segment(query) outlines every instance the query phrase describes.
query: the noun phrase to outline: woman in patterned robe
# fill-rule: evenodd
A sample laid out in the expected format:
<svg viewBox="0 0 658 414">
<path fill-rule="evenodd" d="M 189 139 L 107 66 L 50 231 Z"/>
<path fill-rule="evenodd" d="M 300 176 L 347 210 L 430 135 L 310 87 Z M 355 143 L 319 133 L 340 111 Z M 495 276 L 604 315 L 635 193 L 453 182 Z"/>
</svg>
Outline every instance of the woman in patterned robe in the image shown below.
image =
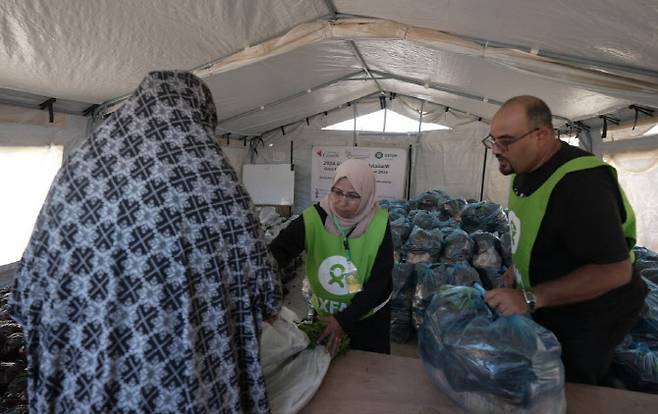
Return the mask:
<svg viewBox="0 0 658 414">
<path fill-rule="evenodd" d="M 280 310 L 281 292 L 249 198 L 213 137 L 217 117 L 210 90 L 196 77 L 186 72 L 154 72 L 148 75 L 131 97 L 66 158 L 51 187 L 18 270 L 11 309 L 12 315 L 25 329 L 28 366 L 28 395 L 30 412 L 89 413 L 93 412 L 214 413 L 264 412 L 270 411 L 258 353 L 259 322 L 275 315 Z"/>
</svg>

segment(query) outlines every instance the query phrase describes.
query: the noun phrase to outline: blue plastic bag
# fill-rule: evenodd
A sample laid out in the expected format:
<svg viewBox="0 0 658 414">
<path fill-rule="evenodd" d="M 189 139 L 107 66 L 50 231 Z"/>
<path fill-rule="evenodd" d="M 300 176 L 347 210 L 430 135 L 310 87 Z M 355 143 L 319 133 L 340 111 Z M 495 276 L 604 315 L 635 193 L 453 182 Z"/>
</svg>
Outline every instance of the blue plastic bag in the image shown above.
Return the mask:
<svg viewBox="0 0 658 414">
<path fill-rule="evenodd" d="M 638 391 L 654 393 L 658 394 L 658 338 L 642 337 L 627 335 L 622 343 L 615 350 L 613 365 L 615 373 L 624 384 L 630 389 Z"/>
<path fill-rule="evenodd" d="M 564 391 L 564 368 L 560 359 L 561 347 L 555 336 L 549 331 L 525 316 L 516 315 L 509 317 L 498 316 L 489 309 L 483 298 L 483 290 L 477 288 L 445 286 L 436 294 L 426 311 L 424 320 L 419 331 L 419 352 L 425 368 L 431 379 L 438 387 L 466 410 L 477 413 L 504 412 L 535 413 L 562 413 L 566 411 L 566 403 Z"/>
<path fill-rule="evenodd" d="M 466 262 L 452 263 L 454 264 L 438 263 L 419 263 L 415 265 L 415 275 L 416 285 L 412 303 L 412 313 L 414 325 L 417 329 L 420 327 L 426 310 L 432 299 L 433 295 L 439 292 L 442 287 L 449 285 L 470 286 L 481 283 L 478 272 Z"/>
<path fill-rule="evenodd" d="M 404 343 L 408 341 L 412 332 L 412 321 L 411 316 L 412 300 L 415 289 L 415 283 L 413 275 L 414 265 L 409 263 L 395 263 L 392 274 L 393 283 L 393 287 L 391 299 L 391 314 L 390 337 L 391 341 L 397 343 Z"/>
<path fill-rule="evenodd" d="M 509 231 L 508 219 L 500 205 L 493 203 L 484 201 L 482 202 L 467 204 L 461 212 L 461 225 L 462 229 L 469 233 L 479 230 L 502 234 Z"/>
</svg>

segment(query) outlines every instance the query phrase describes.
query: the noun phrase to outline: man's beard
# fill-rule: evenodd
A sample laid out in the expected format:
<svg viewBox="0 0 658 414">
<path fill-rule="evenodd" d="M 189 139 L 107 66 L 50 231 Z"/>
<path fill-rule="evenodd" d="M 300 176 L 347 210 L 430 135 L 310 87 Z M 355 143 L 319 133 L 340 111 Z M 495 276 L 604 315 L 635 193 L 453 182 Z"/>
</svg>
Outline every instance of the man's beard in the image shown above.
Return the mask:
<svg viewBox="0 0 658 414">
<path fill-rule="evenodd" d="M 510 175 L 514 173 L 515 172 L 508 160 L 503 157 L 498 156 L 496 157 L 499 163 L 499 171 L 504 175 Z"/>
</svg>

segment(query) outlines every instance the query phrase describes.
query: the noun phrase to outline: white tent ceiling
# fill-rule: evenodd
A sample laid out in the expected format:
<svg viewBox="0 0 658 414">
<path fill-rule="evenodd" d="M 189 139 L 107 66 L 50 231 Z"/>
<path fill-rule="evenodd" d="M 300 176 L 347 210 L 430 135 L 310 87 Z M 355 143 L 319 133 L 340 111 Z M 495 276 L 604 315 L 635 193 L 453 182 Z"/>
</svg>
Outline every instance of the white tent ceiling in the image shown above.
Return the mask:
<svg viewBox="0 0 658 414">
<path fill-rule="evenodd" d="M 508 0 L 504 1 L 390 0 L 224 0 L 57 1 L 7 0 L 0 3 L 0 89 L 25 92 L 88 104 L 105 102 L 108 110 L 114 100 L 132 91 L 148 71 L 160 69 L 187 69 L 203 76 L 213 92 L 221 121 L 219 130 L 254 136 L 380 91 L 393 92 L 423 99 L 489 119 L 501 101 L 518 94 L 533 94 L 545 99 L 557 115 L 574 121 L 616 111 L 633 103 L 658 107 L 658 50 L 653 47 L 657 39 L 658 4 L 650 1 L 585 0 L 577 2 Z"/>
</svg>

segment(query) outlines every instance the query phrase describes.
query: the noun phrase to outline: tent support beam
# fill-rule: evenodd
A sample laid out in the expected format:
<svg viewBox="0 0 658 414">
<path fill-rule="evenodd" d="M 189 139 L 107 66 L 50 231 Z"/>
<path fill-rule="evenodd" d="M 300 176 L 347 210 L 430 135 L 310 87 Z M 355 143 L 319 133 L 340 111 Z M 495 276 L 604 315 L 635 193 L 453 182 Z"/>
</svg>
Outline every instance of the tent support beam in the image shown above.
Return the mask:
<svg viewBox="0 0 658 414">
<path fill-rule="evenodd" d="M 353 50 L 357 59 L 358 59 L 364 71 L 369 79 L 373 80 L 382 94 L 385 93 L 379 82 L 375 78 L 372 71 L 369 68 L 366 62 L 357 46 L 355 42 L 349 39 L 348 43 Z"/>
<path fill-rule="evenodd" d="M 0 104 L 5 105 L 23 108 L 37 110 L 42 110 L 41 105 L 33 105 L 21 102 L 4 99 L 0 99 Z M 63 109 L 57 109 L 53 108 L 53 112 L 80 116 L 82 113 L 74 111 Z"/>
<path fill-rule="evenodd" d="M 245 112 L 223 119 L 218 122 L 218 125 L 236 120 L 260 111 L 260 110 L 281 104 L 305 95 L 309 93 L 309 91 L 314 91 L 328 87 L 344 80 L 350 79 L 364 73 L 363 71 L 358 71 L 323 83 L 287 96 L 277 100 L 249 110 Z"/>
<path fill-rule="evenodd" d="M 495 48 L 514 49 L 530 53 L 534 53 L 538 56 L 552 59 L 561 63 L 588 67 L 598 71 L 607 72 L 614 71 L 650 77 L 658 80 L 658 71 L 635 66 L 607 62 L 545 50 L 537 50 L 527 46 L 523 46 L 490 40 L 474 37 L 465 36 L 449 32 L 442 32 L 477 44 L 483 47 Z M 337 13 L 334 19 L 344 19 L 359 18 L 372 19 L 372 16 L 368 16 L 345 13 Z"/>
<path fill-rule="evenodd" d="M 327 7 L 333 19 L 334 17 L 334 20 L 337 16 L 337 11 L 335 6 L 333 2 L 333 0 L 325 0 L 325 4 Z"/>
<path fill-rule="evenodd" d="M 279 130 L 283 127 L 288 127 L 299 123 L 306 122 L 306 120 L 321 114 L 326 114 L 337 110 L 342 109 L 342 104 L 341 106 L 327 110 L 319 112 L 315 114 L 306 116 L 296 121 L 291 122 L 284 125 L 275 127 L 261 133 L 258 135 L 263 136 L 272 132 Z M 488 120 L 482 117 L 459 109 L 452 106 L 450 106 L 450 111 L 458 112 L 473 117 L 475 121 L 484 122 L 489 122 Z M 425 99 L 424 100 L 417 97 L 395 92 L 397 96 L 409 98 L 439 106 L 447 107 L 446 105 Z M 382 92 L 374 92 L 351 101 L 348 105 L 356 106 L 357 102 L 373 97 L 379 97 Z M 389 134 L 395 135 L 408 135 L 406 134 L 390 133 Z M 376 132 L 375 135 L 381 135 L 381 132 Z M 367 133 L 360 133 L 364 135 L 370 135 Z M 251 136 L 255 134 L 247 134 Z"/>
<path fill-rule="evenodd" d="M 356 57 L 359 61 L 368 78 L 374 81 L 378 88 L 381 93 L 385 93 L 383 89 L 371 72 L 363 56 L 358 48 L 356 44 L 353 40 L 348 40 L 347 42 L 350 46 L 354 52 Z M 325 0 L 325 4 L 330 12 L 333 19 L 337 19 L 338 15 L 337 10 L 333 1 L 334 0 Z"/>
<path fill-rule="evenodd" d="M 49 112 L 49 122 L 52 123 L 54 122 L 54 114 L 53 105 L 56 101 L 56 98 L 52 97 L 50 98 L 39 105 L 40 109 L 42 109 L 42 110 L 47 108 Z"/>
<path fill-rule="evenodd" d="M 379 71 L 373 71 L 373 73 L 379 76 L 388 78 L 425 87 L 425 88 L 447 93 L 469 99 L 499 106 L 503 105 L 503 102 L 493 99 L 481 96 L 474 95 L 451 88 L 429 82 L 423 82 L 416 79 Z M 567 122 L 571 122 L 568 118 L 553 114 L 553 118 Z"/>
</svg>

